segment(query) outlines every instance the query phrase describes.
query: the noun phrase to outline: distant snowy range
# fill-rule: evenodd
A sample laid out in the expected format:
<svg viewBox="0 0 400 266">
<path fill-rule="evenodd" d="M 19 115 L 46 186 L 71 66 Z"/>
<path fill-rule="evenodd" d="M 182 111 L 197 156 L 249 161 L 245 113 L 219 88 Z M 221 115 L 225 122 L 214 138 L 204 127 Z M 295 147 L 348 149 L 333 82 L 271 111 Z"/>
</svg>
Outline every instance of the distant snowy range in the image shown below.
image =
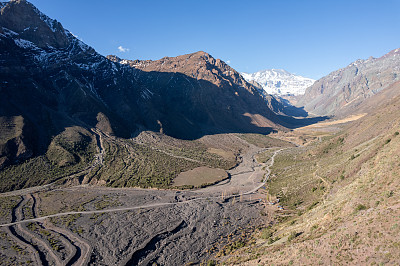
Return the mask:
<svg viewBox="0 0 400 266">
<path fill-rule="evenodd" d="M 258 83 L 267 93 L 280 96 L 295 96 L 305 94 L 305 89 L 314 84 L 315 80 L 297 75 L 290 73 L 285 70 L 281 69 L 270 69 L 268 70 L 264 70 L 249 74 L 250 73 L 241 73 L 244 79 L 249 82 L 254 84 L 254 82 Z"/>
</svg>

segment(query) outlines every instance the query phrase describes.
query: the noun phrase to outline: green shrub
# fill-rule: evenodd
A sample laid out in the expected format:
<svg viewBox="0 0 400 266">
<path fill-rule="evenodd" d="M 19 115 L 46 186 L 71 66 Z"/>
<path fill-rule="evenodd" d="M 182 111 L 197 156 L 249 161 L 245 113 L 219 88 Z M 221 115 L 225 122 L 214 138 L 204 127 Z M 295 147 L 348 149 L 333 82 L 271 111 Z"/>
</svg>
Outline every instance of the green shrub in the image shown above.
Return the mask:
<svg viewBox="0 0 400 266">
<path fill-rule="evenodd" d="M 388 198 L 393 196 L 394 195 L 394 191 L 392 190 L 386 193 L 386 197 L 388 197 Z"/>
<path fill-rule="evenodd" d="M 307 209 L 308 211 L 312 209 L 317 205 L 320 203 L 317 201 L 313 202 Z"/>
<path fill-rule="evenodd" d="M 213 266 L 217 265 L 215 261 L 214 260 L 210 260 L 207 262 L 207 266 Z"/>
<path fill-rule="evenodd" d="M 292 232 L 291 233 L 288 238 L 288 241 L 292 241 L 293 240 L 301 234 L 302 233 L 298 233 L 294 231 Z"/>
<path fill-rule="evenodd" d="M 273 234 L 269 229 L 265 228 L 261 233 L 261 238 L 263 239 L 267 239 L 271 238 Z"/>
<path fill-rule="evenodd" d="M 355 209 L 356 212 L 363 210 L 366 210 L 368 208 L 366 206 L 362 204 L 358 204 Z"/>
</svg>

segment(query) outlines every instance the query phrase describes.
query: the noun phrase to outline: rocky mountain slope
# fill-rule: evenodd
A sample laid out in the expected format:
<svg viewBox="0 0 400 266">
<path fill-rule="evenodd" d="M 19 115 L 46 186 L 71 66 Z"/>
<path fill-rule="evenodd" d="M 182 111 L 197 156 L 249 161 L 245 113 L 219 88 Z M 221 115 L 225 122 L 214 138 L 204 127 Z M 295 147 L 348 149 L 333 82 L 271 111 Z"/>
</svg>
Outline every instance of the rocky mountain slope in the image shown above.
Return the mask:
<svg viewBox="0 0 400 266">
<path fill-rule="evenodd" d="M 263 95 L 253 86 L 245 82 L 238 73 L 223 62 L 203 52 L 172 58 L 165 58 L 154 62 L 144 61 L 133 67 L 122 63 L 116 63 L 104 57 L 76 38 L 58 22 L 46 16 L 25 0 L 14 0 L 1 4 L 0 30 L 0 91 L 2 96 L 0 102 L 1 132 L 4 132 L 0 145 L 0 160 L 3 166 L 45 153 L 50 143 L 51 138 L 63 132 L 66 127 L 76 126 L 88 129 L 96 127 L 104 132 L 120 137 L 130 137 L 145 129 L 156 131 L 175 137 L 186 139 L 198 138 L 206 134 L 229 132 L 250 132 L 267 133 L 277 129 L 281 129 L 279 117 L 266 106 L 268 95 Z"/>
<path fill-rule="evenodd" d="M 123 75 L 123 71 L 114 64 L 97 53 L 91 48 L 77 39 L 56 21 L 49 18 L 26 1 L 12 1 L 3 5 L 0 18 L 0 59 L 2 63 L 0 67 L 0 89 L 2 96 L 0 100 L 0 116 L 6 121 L 23 121 L 19 123 L 9 124 L 1 123 L 2 131 L 17 130 L 22 136 L 29 135 L 29 138 L 21 138 L 18 142 L 12 134 L 5 134 L 8 138 L 2 139 L 2 147 L 0 155 L 5 161 L 19 155 L 14 151 L 24 149 L 35 155 L 43 153 L 47 148 L 52 137 L 59 134 L 68 126 L 94 127 L 99 122 L 99 126 L 106 132 L 129 136 L 127 129 L 113 111 L 117 108 L 117 102 L 106 102 L 102 99 L 103 93 L 121 90 L 130 90 L 133 80 Z M 11 143 L 18 143 L 19 147 L 9 148 Z M 136 112 L 131 112 L 130 119 L 134 117 Z M 132 90 L 132 94 L 139 93 Z M 113 101 L 118 101 L 117 96 Z"/>
<path fill-rule="evenodd" d="M 366 60 L 357 60 L 346 67 L 333 72 L 317 81 L 311 87 L 307 89 L 304 95 L 299 97 L 296 106 L 304 106 L 305 110 L 317 115 L 347 115 L 356 111 L 361 103 L 389 86 L 400 79 L 400 49 L 396 49 L 379 58 L 375 58 L 371 57 Z"/>
<path fill-rule="evenodd" d="M 272 97 L 261 93 L 258 89 L 245 81 L 238 72 L 233 69 L 224 62 L 204 52 L 200 52 L 174 57 L 166 57 L 156 61 L 144 60 L 127 60 L 118 58 L 114 56 L 107 56 L 110 60 L 138 71 L 137 77 L 146 89 L 142 95 L 148 103 L 147 108 L 152 108 L 146 113 L 146 117 L 153 117 L 160 121 L 159 127 L 164 133 L 179 137 L 185 137 L 191 134 L 197 137 L 207 132 L 211 133 L 236 132 L 234 131 L 264 133 L 269 132 L 274 128 L 279 128 L 280 121 L 278 116 L 267 107 Z"/>
<path fill-rule="evenodd" d="M 285 70 L 281 69 L 271 69 L 267 70 L 264 70 L 249 74 L 250 73 L 241 73 L 244 78 L 249 82 L 257 82 L 268 94 L 279 95 L 277 96 L 293 95 L 295 96 L 304 94 L 306 89 L 313 84 L 315 80 L 290 73 Z"/>
</svg>

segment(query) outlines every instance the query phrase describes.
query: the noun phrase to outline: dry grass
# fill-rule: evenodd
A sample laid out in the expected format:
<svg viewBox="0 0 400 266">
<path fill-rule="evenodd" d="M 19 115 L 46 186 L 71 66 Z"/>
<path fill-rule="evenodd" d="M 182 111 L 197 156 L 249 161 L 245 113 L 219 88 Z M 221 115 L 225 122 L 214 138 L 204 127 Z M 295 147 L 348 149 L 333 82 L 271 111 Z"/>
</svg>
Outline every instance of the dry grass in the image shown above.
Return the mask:
<svg viewBox="0 0 400 266">
<path fill-rule="evenodd" d="M 222 149 L 212 148 L 213 147 L 209 148 L 208 147 L 207 152 L 208 152 L 212 154 L 215 154 L 229 161 L 234 161 L 236 160 L 236 156 L 235 155 L 232 151 L 227 151 Z"/>
<path fill-rule="evenodd" d="M 357 120 L 365 116 L 367 114 L 365 113 L 362 114 L 352 115 L 342 119 L 325 121 L 319 122 L 318 123 L 295 129 L 296 131 L 300 131 L 310 129 L 319 128 L 323 128 L 329 126 L 341 124 L 343 124 Z"/>
<path fill-rule="evenodd" d="M 291 143 L 284 140 L 283 140 L 269 136 L 258 134 L 239 134 L 238 136 L 249 143 L 262 148 L 281 147 L 292 147 L 296 146 Z"/>
<path fill-rule="evenodd" d="M 377 155 L 366 161 L 358 172 L 353 176 L 351 181 L 346 182 L 342 185 L 334 186 L 329 194 L 321 202 L 299 217 L 281 224 L 275 227 L 274 237 L 281 237 L 287 236 L 292 232 L 301 232 L 303 233 L 292 242 L 283 242 L 278 245 L 267 245 L 257 251 L 261 253 L 269 253 L 258 262 L 254 261 L 250 264 L 259 263 L 281 265 L 292 263 L 301 265 L 318 263 L 323 265 L 334 264 L 367 265 L 382 264 L 390 264 L 398 262 L 400 255 L 400 197 L 399 191 L 400 185 L 400 168 L 398 162 L 400 158 L 400 138 L 396 138 L 379 150 Z"/>
<path fill-rule="evenodd" d="M 218 169 L 206 167 L 199 167 L 185 172 L 180 173 L 173 181 L 172 185 L 177 187 L 182 186 L 187 186 L 200 187 L 206 185 L 216 183 L 229 177 L 226 171 L 222 169 Z"/>
<path fill-rule="evenodd" d="M 259 239 L 256 246 L 238 253 L 235 257 L 227 258 L 225 262 L 245 262 L 250 265 L 345 265 L 397 265 L 400 257 L 400 196 L 400 163 L 400 144 L 399 129 L 398 102 L 387 105 L 384 109 L 355 121 L 342 133 L 322 138 L 305 148 L 288 150 L 278 155 L 272 171 L 273 176 L 269 185 L 269 193 L 281 196 L 282 204 L 291 210 L 290 215 L 280 219 L 280 223 L 274 225 L 268 229 L 268 234 L 257 233 L 258 238 L 266 234 L 269 239 Z M 253 261 L 255 253 L 257 258 Z"/>
</svg>

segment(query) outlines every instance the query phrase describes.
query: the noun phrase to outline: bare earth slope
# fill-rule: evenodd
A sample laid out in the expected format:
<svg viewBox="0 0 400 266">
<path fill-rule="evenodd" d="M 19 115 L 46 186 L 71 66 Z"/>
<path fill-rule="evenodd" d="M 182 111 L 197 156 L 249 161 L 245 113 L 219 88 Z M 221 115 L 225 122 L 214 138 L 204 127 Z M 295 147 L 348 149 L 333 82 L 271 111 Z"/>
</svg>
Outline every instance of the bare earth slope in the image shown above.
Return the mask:
<svg viewBox="0 0 400 266">
<path fill-rule="evenodd" d="M 398 219 L 400 215 L 400 202 L 399 187 L 400 167 L 398 163 L 400 156 L 400 96 L 384 101 L 380 107 L 346 126 L 342 132 L 326 137 L 306 147 L 285 150 L 276 156 L 268 189 L 269 193 L 280 198 L 285 209 L 281 215 L 281 223 L 271 226 L 266 225 L 264 229 L 258 232 L 255 244 L 231 255 L 219 258 L 223 262 L 236 264 L 241 263 L 247 265 L 285 265 L 289 264 L 298 265 L 319 264 L 323 265 L 342 264 L 353 265 L 380 264 L 397 265 L 400 257 L 400 239 Z"/>
</svg>

